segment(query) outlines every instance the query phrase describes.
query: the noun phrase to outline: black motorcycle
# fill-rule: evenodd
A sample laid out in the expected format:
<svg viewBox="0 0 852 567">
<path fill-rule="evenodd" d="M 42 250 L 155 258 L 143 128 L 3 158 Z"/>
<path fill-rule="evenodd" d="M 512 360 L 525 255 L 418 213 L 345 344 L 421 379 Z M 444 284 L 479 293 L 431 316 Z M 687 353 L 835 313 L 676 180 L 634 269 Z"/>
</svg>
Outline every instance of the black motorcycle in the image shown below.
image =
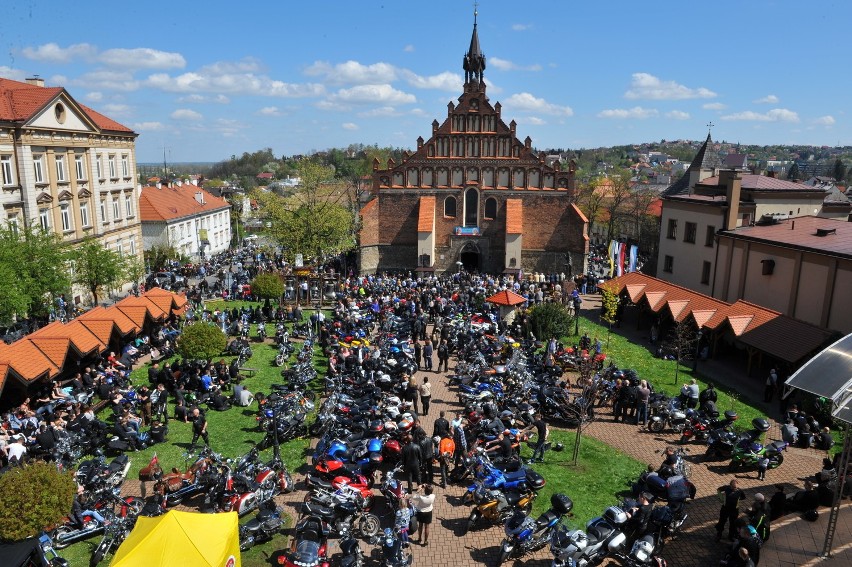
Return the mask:
<svg viewBox="0 0 852 567">
<path fill-rule="evenodd" d="M 104 534 L 100 542 L 93 552 L 90 561 L 90 567 L 96 567 L 108 554 L 113 553 L 121 544 L 131 532 L 135 524 L 137 516 L 136 514 L 130 514 L 123 517 L 117 515 L 111 511 L 108 511 L 104 514 L 105 522 Z"/>
<path fill-rule="evenodd" d="M 570 498 L 563 494 L 558 493 L 551 496 L 551 508 L 536 519 L 533 518 L 523 511 L 518 511 L 509 518 L 504 527 L 506 537 L 502 540 L 499 565 L 513 557 L 517 558 L 536 551 L 548 545 L 552 531 L 564 516 L 570 513 L 573 507 L 573 503 Z"/>
<path fill-rule="evenodd" d="M 246 551 L 257 543 L 259 543 L 270 540 L 279 533 L 283 524 L 282 512 L 281 508 L 276 506 L 273 500 L 267 500 L 261 504 L 256 516 L 240 527 L 239 533 L 240 551 Z"/>
</svg>

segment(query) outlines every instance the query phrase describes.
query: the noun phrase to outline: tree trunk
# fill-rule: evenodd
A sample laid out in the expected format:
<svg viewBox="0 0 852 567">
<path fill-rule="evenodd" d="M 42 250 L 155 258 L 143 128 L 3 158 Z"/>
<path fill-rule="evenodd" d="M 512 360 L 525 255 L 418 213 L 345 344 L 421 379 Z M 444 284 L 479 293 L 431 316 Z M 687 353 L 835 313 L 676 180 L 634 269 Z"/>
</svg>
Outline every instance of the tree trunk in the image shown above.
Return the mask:
<svg viewBox="0 0 852 567">
<path fill-rule="evenodd" d="M 93 307 L 97 307 L 98 305 L 98 298 L 97 289 L 98 288 L 94 287 L 90 289 L 93 299 Z"/>
</svg>

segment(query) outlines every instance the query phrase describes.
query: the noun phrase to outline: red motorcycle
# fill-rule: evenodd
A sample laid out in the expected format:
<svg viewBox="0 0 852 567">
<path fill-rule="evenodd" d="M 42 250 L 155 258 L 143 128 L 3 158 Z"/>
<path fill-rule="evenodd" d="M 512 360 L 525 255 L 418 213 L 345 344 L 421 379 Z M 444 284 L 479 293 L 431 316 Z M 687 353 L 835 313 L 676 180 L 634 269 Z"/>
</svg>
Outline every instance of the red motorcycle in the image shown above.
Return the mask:
<svg viewBox="0 0 852 567">
<path fill-rule="evenodd" d="M 277 564 L 286 567 L 330 567 L 327 544 L 329 528 L 321 519 L 315 516 L 305 516 L 296 526 L 289 551 L 277 552 Z"/>
<path fill-rule="evenodd" d="M 226 512 L 235 511 L 241 516 L 258 509 L 260 505 L 272 499 L 279 492 L 277 482 L 268 482 L 264 485 L 242 473 L 233 473 L 228 467 L 222 467 L 226 469 L 224 483 L 223 492 L 218 502 L 218 510 Z M 274 481 L 274 476 L 269 479 Z"/>
<path fill-rule="evenodd" d="M 358 492 L 364 500 L 364 509 L 370 510 L 373 501 L 372 482 L 361 474 L 348 471 L 347 475 L 341 474 L 333 477 L 333 470 L 327 470 L 326 472 L 315 475 L 308 474 L 305 480 L 306 486 L 310 489 L 316 488 L 328 491 L 332 491 L 342 489 L 353 490 Z M 319 468 L 325 462 L 331 463 L 332 468 L 343 472 L 345 469 L 338 465 L 339 461 L 329 461 L 321 460 L 317 465 Z M 331 476 L 330 480 L 326 479 Z"/>
</svg>

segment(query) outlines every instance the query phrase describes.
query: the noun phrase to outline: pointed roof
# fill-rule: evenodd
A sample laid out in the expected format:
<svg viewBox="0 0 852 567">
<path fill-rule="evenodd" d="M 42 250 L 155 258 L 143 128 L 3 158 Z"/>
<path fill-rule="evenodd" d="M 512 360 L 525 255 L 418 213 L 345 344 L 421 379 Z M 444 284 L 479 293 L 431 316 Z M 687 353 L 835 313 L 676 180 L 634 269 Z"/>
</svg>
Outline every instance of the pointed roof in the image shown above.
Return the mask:
<svg viewBox="0 0 852 567">
<path fill-rule="evenodd" d="M 465 72 L 465 84 L 474 83 L 484 84 L 484 71 L 486 67 L 485 57 L 481 50 L 478 37 L 477 28 L 477 16 L 478 12 L 475 9 L 473 30 L 469 49 L 463 61 L 463 69 Z"/>
<path fill-rule="evenodd" d="M 712 150 L 708 152 L 708 146 L 712 144 L 711 134 L 708 132 L 707 138 L 692 161 L 689 167 L 680 178 L 663 192 L 663 196 L 670 196 L 683 194 L 689 192 L 690 172 L 695 171 L 708 170 L 715 171 L 722 168 L 721 160 L 716 152 Z"/>
<path fill-rule="evenodd" d="M 476 10 L 474 13 L 474 22 L 472 35 L 470 44 L 468 52 L 468 56 L 470 56 L 472 61 L 474 56 L 478 57 L 482 57 L 483 55 L 480 47 L 477 30 L 477 17 L 478 13 Z"/>
<path fill-rule="evenodd" d="M 503 290 L 487 298 L 485 301 L 498 305 L 511 306 L 517 305 L 527 302 L 526 298 L 523 297 L 509 290 Z"/>
</svg>

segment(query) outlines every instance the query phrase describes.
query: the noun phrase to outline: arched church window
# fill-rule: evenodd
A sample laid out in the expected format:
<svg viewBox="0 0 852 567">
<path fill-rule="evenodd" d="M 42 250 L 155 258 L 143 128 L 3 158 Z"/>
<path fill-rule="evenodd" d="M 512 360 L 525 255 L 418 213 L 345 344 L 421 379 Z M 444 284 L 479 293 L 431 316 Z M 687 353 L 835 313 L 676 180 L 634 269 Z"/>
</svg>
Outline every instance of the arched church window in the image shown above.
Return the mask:
<svg viewBox="0 0 852 567">
<path fill-rule="evenodd" d="M 457 211 L 457 202 L 456 198 L 452 196 L 447 196 L 444 202 L 444 217 L 456 217 Z"/>
<path fill-rule="evenodd" d="M 484 207 L 484 218 L 488 220 L 494 220 L 497 216 L 497 201 L 494 197 L 490 197 L 486 199 Z"/>
</svg>

